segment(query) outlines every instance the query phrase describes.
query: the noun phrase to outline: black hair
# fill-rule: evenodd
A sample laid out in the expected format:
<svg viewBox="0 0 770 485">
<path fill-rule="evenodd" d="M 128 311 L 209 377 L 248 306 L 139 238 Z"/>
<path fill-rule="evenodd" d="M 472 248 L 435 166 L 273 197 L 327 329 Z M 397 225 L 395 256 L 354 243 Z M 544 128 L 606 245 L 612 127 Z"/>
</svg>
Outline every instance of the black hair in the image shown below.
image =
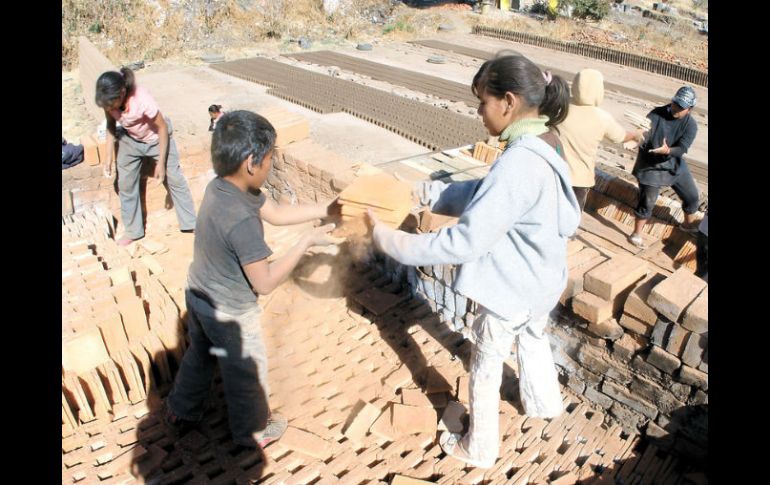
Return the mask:
<svg viewBox="0 0 770 485">
<path fill-rule="evenodd" d="M 110 105 L 113 101 L 121 96 L 121 90 L 125 87 L 125 98 L 128 98 L 133 93 L 136 86 L 135 77 L 133 72 L 130 68 L 122 67 L 119 72 L 113 71 L 104 72 L 97 80 L 96 85 L 95 101 L 98 106 L 104 108 Z"/>
<path fill-rule="evenodd" d="M 212 137 L 211 148 L 211 153 L 213 168 L 216 174 L 221 177 L 235 173 L 245 159 L 252 155 L 254 164 L 260 167 L 265 156 L 273 149 L 276 138 L 276 130 L 267 119 L 255 113 L 243 109 L 226 113 L 218 121 Z"/>
<path fill-rule="evenodd" d="M 507 51 L 501 51 L 495 58 L 484 62 L 474 77 L 472 84 L 472 92 L 478 97 L 481 91 L 498 98 L 503 98 L 506 92 L 511 92 L 522 97 L 526 104 L 531 107 L 537 107 L 539 114 L 547 116 L 549 120 L 546 126 L 555 126 L 562 122 L 567 116 L 570 96 L 568 83 L 558 75 L 545 74 L 533 63 L 528 59 L 520 55 L 512 55 Z M 547 75 L 551 76 L 550 83 L 545 80 Z"/>
<path fill-rule="evenodd" d="M 217 113 L 221 111 L 222 105 L 213 104 L 208 107 L 208 112 L 211 113 Z"/>
</svg>

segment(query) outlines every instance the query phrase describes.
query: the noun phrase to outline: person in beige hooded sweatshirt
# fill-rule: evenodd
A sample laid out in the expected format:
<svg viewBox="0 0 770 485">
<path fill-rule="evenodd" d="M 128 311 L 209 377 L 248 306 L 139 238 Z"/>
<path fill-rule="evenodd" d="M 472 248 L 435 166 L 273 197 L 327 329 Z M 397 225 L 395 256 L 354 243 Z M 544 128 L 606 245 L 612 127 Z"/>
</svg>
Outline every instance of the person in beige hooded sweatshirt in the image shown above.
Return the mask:
<svg viewBox="0 0 770 485">
<path fill-rule="evenodd" d="M 622 143 L 632 140 L 641 140 L 641 133 L 627 131 L 608 113 L 599 107 L 603 101 L 604 93 L 603 77 L 600 71 L 589 69 L 584 69 L 576 74 L 571 89 L 572 94 L 567 117 L 557 128 L 564 148 L 564 157 L 569 167 L 572 186 L 582 211 L 585 205 L 588 193 L 595 183 L 595 163 L 600 142 L 605 139 L 615 143 Z"/>
</svg>

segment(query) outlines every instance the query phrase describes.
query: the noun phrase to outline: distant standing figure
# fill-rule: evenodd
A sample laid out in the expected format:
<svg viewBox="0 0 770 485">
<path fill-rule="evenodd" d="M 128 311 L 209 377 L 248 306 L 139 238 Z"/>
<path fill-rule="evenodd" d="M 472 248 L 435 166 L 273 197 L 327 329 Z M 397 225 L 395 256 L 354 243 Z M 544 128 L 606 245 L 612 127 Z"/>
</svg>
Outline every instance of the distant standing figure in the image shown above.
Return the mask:
<svg viewBox="0 0 770 485">
<path fill-rule="evenodd" d="M 220 117 L 226 112 L 222 110 L 222 105 L 213 104 L 208 108 L 208 112 L 210 117 L 210 125 L 208 131 L 213 132 Z"/>
</svg>

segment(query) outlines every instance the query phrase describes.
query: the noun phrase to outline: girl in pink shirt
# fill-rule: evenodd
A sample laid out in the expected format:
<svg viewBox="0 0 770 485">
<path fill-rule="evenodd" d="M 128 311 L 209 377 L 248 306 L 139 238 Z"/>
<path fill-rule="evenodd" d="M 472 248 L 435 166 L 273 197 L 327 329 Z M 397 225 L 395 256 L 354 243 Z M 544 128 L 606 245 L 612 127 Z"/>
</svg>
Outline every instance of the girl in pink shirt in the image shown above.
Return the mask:
<svg viewBox="0 0 770 485">
<path fill-rule="evenodd" d="M 193 232 L 196 220 L 192 198 L 187 182 L 181 170 L 177 148 L 172 137 L 173 130 L 170 120 L 162 115 L 156 102 L 147 90 L 136 84 L 133 71 L 124 67 L 119 72 L 111 71 L 103 73 L 97 80 L 95 100 L 97 105 L 104 109 L 107 127 L 107 152 L 103 165 L 105 176 L 111 177 L 115 145 L 114 140 L 118 140 L 117 169 L 122 221 L 125 228 L 123 236 L 118 239 L 118 244 L 124 246 L 144 236 L 144 225 L 140 201 L 140 172 L 142 160 L 147 157 L 156 161 L 155 175 L 159 184 L 166 183 L 174 204 L 180 228 L 183 232 Z M 116 123 L 120 123 L 120 129 L 116 128 Z"/>
</svg>

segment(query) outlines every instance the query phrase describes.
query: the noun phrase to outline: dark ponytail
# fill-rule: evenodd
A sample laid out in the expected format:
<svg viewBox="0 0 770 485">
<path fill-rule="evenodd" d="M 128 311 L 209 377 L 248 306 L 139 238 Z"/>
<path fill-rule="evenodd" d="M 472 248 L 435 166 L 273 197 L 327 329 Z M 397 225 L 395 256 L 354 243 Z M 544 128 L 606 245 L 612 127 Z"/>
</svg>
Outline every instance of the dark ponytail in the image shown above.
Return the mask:
<svg viewBox="0 0 770 485">
<path fill-rule="evenodd" d="M 558 125 L 566 118 L 568 111 L 570 95 L 569 87 L 566 81 L 561 77 L 557 75 L 551 75 L 549 71 L 545 71 L 545 77 L 551 76 L 550 83 L 547 84 L 545 90 L 545 96 L 539 107 L 539 112 L 544 115 L 548 116 L 549 120 L 546 125 L 552 127 Z"/>
<path fill-rule="evenodd" d="M 121 90 L 125 88 L 125 96 L 126 98 L 132 95 L 136 85 L 133 71 L 126 67 L 122 67 L 119 72 L 113 71 L 104 72 L 97 80 L 96 85 L 95 101 L 98 106 L 104 108 L 110 105 L 113 101 L 121 96 Z"/>
<path fill-rule="evenodd" d="M 540 114 L 548 117 L 547 126 L 553 126 L 558 124 L 566 118 L 569 101 L 569 88 L 565 80 L 557 75 L 544 74 L 537 66 L 528 59 L 522 56 L 509 54 L 510 51 L 501 51 L 495 58 L 487 61 L 482 65 L 474 77 L 472 84 L 472 91 L 477 97 L 482 90 L 490 95 L 501 99 L 507 91 L 521 96 L 529 107 L 537 107 Z M 551 76 L 550 83 L 545 79 Z"/>
</svg>

